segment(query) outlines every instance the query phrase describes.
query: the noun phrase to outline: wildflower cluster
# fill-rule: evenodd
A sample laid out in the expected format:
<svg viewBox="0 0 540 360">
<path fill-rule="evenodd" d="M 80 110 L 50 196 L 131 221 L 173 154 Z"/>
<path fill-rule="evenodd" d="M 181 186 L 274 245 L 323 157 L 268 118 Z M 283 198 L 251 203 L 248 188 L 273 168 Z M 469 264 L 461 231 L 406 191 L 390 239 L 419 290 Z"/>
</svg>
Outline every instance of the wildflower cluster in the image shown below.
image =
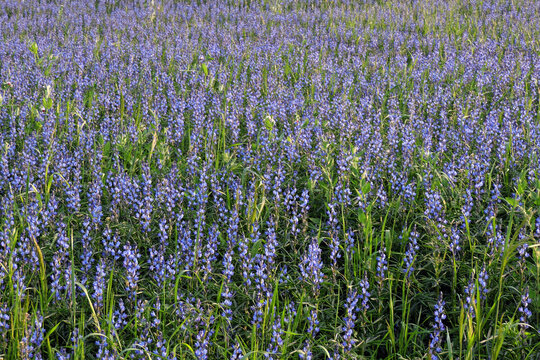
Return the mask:
<svg viewBox="0 0 540 360">
<path fill-rule="evenodd" d="M 540 39 L 538 2 L 533 0 L 366 1 L 260 0 L 4 1 L 0 4 L 0 359 L 290 359 L 433 358 L 534 358 L 540 338 L 539 323 L 540 160 Z"/>
</svg>

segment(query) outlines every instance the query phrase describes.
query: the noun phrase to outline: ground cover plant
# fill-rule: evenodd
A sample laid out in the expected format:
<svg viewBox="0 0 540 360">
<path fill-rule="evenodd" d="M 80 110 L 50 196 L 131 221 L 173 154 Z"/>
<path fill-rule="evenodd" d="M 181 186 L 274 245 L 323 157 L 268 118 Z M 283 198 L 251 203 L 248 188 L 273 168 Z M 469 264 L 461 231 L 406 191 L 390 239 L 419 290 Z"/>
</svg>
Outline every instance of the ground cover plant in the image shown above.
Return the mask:
<svg viewBox="0 0 540 360">
<path fill-rule="evenodd" d="M 7 0 L 0 4 L 0 359 L 540 359 L 540 4 L 533 0 L 306 1 L 31 1 Z"/>
</svg>

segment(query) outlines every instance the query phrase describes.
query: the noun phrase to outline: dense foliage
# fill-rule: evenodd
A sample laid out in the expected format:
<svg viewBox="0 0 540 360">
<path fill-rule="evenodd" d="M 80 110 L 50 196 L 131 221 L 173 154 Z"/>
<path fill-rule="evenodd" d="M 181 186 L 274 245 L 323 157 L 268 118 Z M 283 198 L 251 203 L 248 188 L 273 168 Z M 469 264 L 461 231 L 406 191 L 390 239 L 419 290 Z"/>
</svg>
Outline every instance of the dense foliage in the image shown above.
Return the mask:
<svg viewBox="0 0 540 360">
<path fill-rule="evenodd" d="M 104 1 L 33 1 L 5 0 L 0 5 L 0 359 L 336 359 L 367 358 L 410 359 L 539 359 L 540 350 L 540 4 L 535 0 L 321 1 Z"/>
</svg>

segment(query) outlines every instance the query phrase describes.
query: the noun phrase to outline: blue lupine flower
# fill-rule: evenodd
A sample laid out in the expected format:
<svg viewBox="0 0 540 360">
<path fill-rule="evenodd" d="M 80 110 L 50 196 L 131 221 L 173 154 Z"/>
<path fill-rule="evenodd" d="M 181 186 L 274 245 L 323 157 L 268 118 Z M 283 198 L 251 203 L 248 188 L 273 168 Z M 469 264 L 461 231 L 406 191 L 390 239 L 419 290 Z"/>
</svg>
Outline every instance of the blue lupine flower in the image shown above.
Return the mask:
<svg viewBox="0 0 540 360">
<path fill-rule="evenodd" d="M 361 291 L 359 295 L 359 299 L 361 300 L 361 307 L 364 312 L 369 308 L 368 302 L 371 295 L 369 291 L 368 292 L 370 285 L 367 277 L 367 273 L 368 272 L 364 273 L 364 277 L 360 282 L 360 289 Z"/>
<path fill-rule="evenodd" d="M 431 340 L 429 346 L 429 353 L 432 360 L 438 360 L 438 354 L 442 352 L 442 340 L 443 342 L 442 334 L 446 328 L 443 322 L 446 318 L 446 315 L 444 309 L 445 302 L 444 302 L 442 293 L 441 291 L 437 304 L 435 305 L 434 316 L 434 320 L 433 331 L 430 336 Z"/>
<path fill-rule="evenodd" d="M 527 286 L 523 292 L 521 296 L 521 301 L 518 310 L 520 316 L 519 321 L 520 319 L 520 330 L 523 337 L 527 336 L 526 335 L 526 330 L 528 327 L 528 318 L 532 316 L 532 312 L 529 308 L 529 306 L 532 302 L 532 300 L 529 296 L 529 289 Z"/>
<path fill-rule="evenodd" d="M 96 273 L 95 278 L 93 284 L 93 292 L 92 296 L 95 302 L 96 313 L 100 313 L 103 306 L 103 296 L 105 291 L 106 283 L 106 264 L 103 257 L 101 258 L 96 268 Z"/>
<path fill-rule="evenodd" d="M 333 272 L 337 272 L 337 264 L 338 260 L 341 256 L 340 249 L 339 250 L 340 242 L 338 234 L 340 230 L 339 227 L 339 222 L 337 216 L 337 211 L 338 203 L 331 202 L 333 203 L 328 204 L 328 208 L 327 212 L 328 216 L 328 223 L 330 243 L 329 246 L 331 250 L 330 258 L 332 265 Z"/>
<path fill-rule="evenodd" d="M 281 320 L 278 316 L 274 321 L 272 325 L 272 334 L 270 342 L 266 351 L 265 357 L 268 358 L 273 358 L 271 359 L 277 358 L 273 355 L 279 355 L 279 350 L 284 344 L 282 337 L 284 333 L 283 329 L 281 327 Z"/>
<path fill-rule="evenodd" d="M 0 333 L 3 338 L 4 338 L 7 332 L 10 328 L 10 318 L 9 307 L 5 304 L 1 304 L 0 307 Z"/>
<path fill-rule="evenodd" d="M 460 246 L 461 240 L 460 232 L 457 228 L 453 227 L 452 226 L 450 237 L 450 250 L 452 253 L 454 257 L 461 251 L 461 244 Z"/>
<path fill-rule="evenodd" d="M 380 287 L 382 286 L 382 282 L 384 281 L 386 277 L 386 273 L 388 270 L 388 262 L 386 259 L 386 247 L 382 247 L 378 252 L 378 255 L 376 259 L 377 261 L 377 276 L 379 284 L 379 288 Z"/>
<path fill-rule="evenodd" d="M 300 266 L 301 275 L 303 279 L 311 284 L 313 288 L 313 292 L 317 295 L 320 288 L 320 286 L 323 280 L 323 275 L 322 271 L 323 265 L 321 257 L 321 250 L 319 246 L 316 238 L 313 238 L 310 244 L 306 253 L 304 254 L 303 259 L 299 266 Z"/>
<path fill-rule="evenodd" d="M 475 310 L 476 302 L 476 288 L 475 283 L 474 276 L 472 276 L 467 286 L 464 290 L 466 297 L 465 301 L 464 308 L 468 315 L 474 318 L 475 316 L 476 308 Z"/>
<path fill-rule="evenodd" d="M 417 241 L 420 235 L 414 230 L 409 233 L 409 241 L 405 255 L 404 260 L 404 264 L 405 266 L 403 270 L 408 278 L 410 277 L 414 270 L 413 264 L 416 258 L 416 255 L 419 248 Z"/>
<path fill-rule="evenodd" d="M 137 287 L 137 284 L 139 280 L 139 268 L 140 270 L 139 260 L 141 256 L 138 250 L 136 245 L 132 245 L 128 243 L 124 246 L 123 254 L 122 252 L 123 260 L 123 266 L 125 270 L 126 274 L 126 284 L 128 291 L 128 295 L 131 300 L 135 300 Z"/>
<path fill-rule="evenodd" d="M 358 301 L 361 299 L 356 290 L 352 289 L 349 289 L 347 298 L 345 306 L 346 311 L 345 324 L 342 329 L 343 333 L 343 345 L 345 352 L 350 352 L 356 341 L 353 337 L 353 332 L 355 325 L 357 314 L 360 309 L 358 306 Z"/>
<path fill-rule="evenodd" d="M 35 316 L 33 323 L 29 323 L 27 328 L 25 334 L 20 343 L 20 353 L 22 358 L 29 359 L 43 359 L 40 350 L 39 350 L 44 339 L 45 332 L 45 328 L 43 326 L 43 318 L 39 312 Z"/>
<path fill-rule="evenodd" d="M 235 343 L 235 345 L 233 349 L 233 352 L 230 358 L 230 360 L 241 360 L 244 356 L 242 349 L 238 343 Z"/>
<path fill-rule="evenodd" d="M 203 329 L 199 331 L 196 337 L 195 350 L 195 354 L 198 360 L 204 360 L 208 359 L 208 348 L 209 344 L 208 335 L 208 331 Z"/>
<path fill-rule="evenodd" d="M 489 290 L 487 286 L 488 286 L 488 282 L 489 276 L 488 276 L 486 267 L 484 266 L 481 271 L 478 278 L 478 282 L 480 286 L 480 298 L 485 301 L 488 292 Z"/>
</svg>

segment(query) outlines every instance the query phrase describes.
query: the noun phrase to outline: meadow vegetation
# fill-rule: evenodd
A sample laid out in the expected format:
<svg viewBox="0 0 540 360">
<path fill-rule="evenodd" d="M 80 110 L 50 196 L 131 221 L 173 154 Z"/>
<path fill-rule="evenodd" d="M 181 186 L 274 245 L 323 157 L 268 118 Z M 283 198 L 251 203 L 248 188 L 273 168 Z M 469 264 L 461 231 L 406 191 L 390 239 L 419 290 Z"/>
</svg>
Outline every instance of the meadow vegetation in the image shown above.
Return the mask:
<svg viewBox="0 0 540 360">
<path fill-rule="evenodd" d="M 540 359 L 540 7 L 536 0 L 466 0 L 386 1 L 274 0 L 158 1 L 121 0 L 33 1 L 4 0 L 0 4 L 0 359 L 533 359 Z"/>
</svg>

